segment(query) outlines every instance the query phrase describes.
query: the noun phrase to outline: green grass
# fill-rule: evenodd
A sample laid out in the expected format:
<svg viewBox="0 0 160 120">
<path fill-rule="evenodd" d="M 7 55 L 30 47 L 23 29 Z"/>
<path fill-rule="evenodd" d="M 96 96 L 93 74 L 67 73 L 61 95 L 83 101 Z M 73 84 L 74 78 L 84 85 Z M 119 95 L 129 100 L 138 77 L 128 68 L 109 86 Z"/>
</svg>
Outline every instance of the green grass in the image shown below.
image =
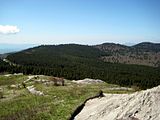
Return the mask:
<svg viewBox="0 0 160 120">
<path fill-rule="evenodd" d="M 5 85 L 10 85 L 20 83 L 28 78 L 26 77 L 28 76 L 22 75 L 12 75 L 7 77 L 2 75 L 0 75 L 0 86 Z"/>
<path fill-rule="evenodd" d="M 67 81 L 65 86 L 52 86 L 54 85 L 47 86 L 43 84 L 41 84 L 37 83 L 33 85 L 37 88 L 36 89 L 44 92 L 45 96 L 39 96 L 31 95 L 26 89 L 22 88 L 13 90 L 14 89 L 10 89 L 6 86 L 13 84 L 17 84 L 20 83 L 26 79 L 27 79 L 27 76 L 12 76 L 8 77 L 0 76 L 0 87 L 3 88 L 4 92 L 4 98 L 0 99 L 0 120 L 9 120 L 13 119 L 20 120 L 64 120 L 68 119 L 76 108 L 88 98 L 92 96 L 94 96 L 100 91 L 98 90 L 102 90 L 106 93 L 130 93 L 134 91 L 128 91 L 120 90 L 122 91 L 113 90 L 109 90 L 106 88 L 111 87 L 119 87 L 117 86 L 105 83 L 104 84 L 84 85 L 79 85 L 72 83 L 69 81 Z M 48 77 L 44 77 L 43 79 L 48 79 Z"/>
</svg>

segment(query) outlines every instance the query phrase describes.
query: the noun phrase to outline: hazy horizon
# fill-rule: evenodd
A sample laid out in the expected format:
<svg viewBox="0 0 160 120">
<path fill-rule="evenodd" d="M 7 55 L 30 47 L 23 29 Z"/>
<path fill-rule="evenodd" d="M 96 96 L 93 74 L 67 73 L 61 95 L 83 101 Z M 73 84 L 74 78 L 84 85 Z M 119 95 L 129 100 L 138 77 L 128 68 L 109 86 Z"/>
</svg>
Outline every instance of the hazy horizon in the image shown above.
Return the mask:
<svg viewBox="0 0 160 120">
<path fill-rule="evenodd" d="M 1 1 L 1 2 L 0 15 L 0 43 L 17 44 L 66 44 L 71 43 L 82 44 L 86 44 L 91 45 L 104 43 L 106 42 L 123 44 L 128 43 L 134 44 L 142 42 L 160 42 L 160 35 L 159 37 L 160 29 L 160 13 L 159 15 L 160 7 L 160 0 L 120 0 L 75 0 L 77 1 L 69 0 L 60 0 L 62 1 L 54 0 L 26 0 L 28 1 L 16 0 L 13 1 L 9 0 Z"/>
</svg>

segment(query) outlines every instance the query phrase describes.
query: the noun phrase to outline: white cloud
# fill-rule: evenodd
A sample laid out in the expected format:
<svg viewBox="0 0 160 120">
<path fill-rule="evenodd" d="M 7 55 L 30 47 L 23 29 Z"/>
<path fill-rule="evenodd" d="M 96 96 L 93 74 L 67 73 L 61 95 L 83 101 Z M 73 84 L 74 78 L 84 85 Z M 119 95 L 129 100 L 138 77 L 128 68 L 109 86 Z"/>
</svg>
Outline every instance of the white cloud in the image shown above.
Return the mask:
<svg viewBox="0 0 160 120">
<path fill-rule="evenodd" d="M 0 25 L 0 34 L 14 34 L 20 32 L 20 30 L 21 29 L 17 28 L 17 26 L 4 25 Z"/>
</svg>

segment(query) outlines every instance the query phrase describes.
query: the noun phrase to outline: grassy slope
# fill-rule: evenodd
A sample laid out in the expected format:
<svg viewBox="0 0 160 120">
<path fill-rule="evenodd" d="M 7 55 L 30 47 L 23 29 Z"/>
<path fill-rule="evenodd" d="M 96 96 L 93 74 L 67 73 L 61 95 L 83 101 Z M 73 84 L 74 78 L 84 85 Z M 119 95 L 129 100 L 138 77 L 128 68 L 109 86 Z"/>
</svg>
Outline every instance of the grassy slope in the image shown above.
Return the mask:
<svg viewBox="0 0 160 120">
<path fill-rule="evenodd" d="M 9 85 L 14 84 L 18 84 L 27 79 L 27 76 L 16 76 L 4 77 L 2 74 L 0 77 L 0 88 L 3 88 L 4 98 L 0 99 L 0 118 L 1 120 L 6 119 L 27 120 L 33 119 L 31 120 L 64 120 L 68 119 L 77 106 L 79 105 L 86 99 L 97 94 L 99 90 L 103 90 L 104 92 L 111 93 L 123 93 L 134 92 L 132 91 L 117 91 L 109 90 L 106 88 L 111 87 L 116 87 L 115 85 L 107 84 L 108 83 L 103 84 L 89 85 L 80 85 L 74 84 L 69 81 L 67 82 L 65 86 L 48 86 L 41 84 L 37 84 L 33 83 L 36 87 L 36 89 L 43 91 L 45 94 L 45 96 L 39 96 L 31 95 L 27 90 L 23 88 L 19 89 L 12 89 L 8 87 Z M 48 77 L 44 77 L 43 79 L 48 79 Z"/>
</svg>

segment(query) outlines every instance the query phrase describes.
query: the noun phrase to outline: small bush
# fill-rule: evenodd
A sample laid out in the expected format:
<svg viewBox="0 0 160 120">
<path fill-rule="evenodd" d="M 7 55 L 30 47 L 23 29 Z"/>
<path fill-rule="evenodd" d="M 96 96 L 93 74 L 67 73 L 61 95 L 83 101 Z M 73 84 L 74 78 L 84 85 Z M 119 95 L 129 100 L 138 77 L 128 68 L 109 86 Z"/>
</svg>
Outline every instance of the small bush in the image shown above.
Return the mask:
<svg viewBox="0 0 160 120">
<path fill-rule="evenodd" d="M 0 99 L 4 97 L 3 95 L 4 95 L 2 90 L 1 92 L 0 90 Z"/>
</svg>

